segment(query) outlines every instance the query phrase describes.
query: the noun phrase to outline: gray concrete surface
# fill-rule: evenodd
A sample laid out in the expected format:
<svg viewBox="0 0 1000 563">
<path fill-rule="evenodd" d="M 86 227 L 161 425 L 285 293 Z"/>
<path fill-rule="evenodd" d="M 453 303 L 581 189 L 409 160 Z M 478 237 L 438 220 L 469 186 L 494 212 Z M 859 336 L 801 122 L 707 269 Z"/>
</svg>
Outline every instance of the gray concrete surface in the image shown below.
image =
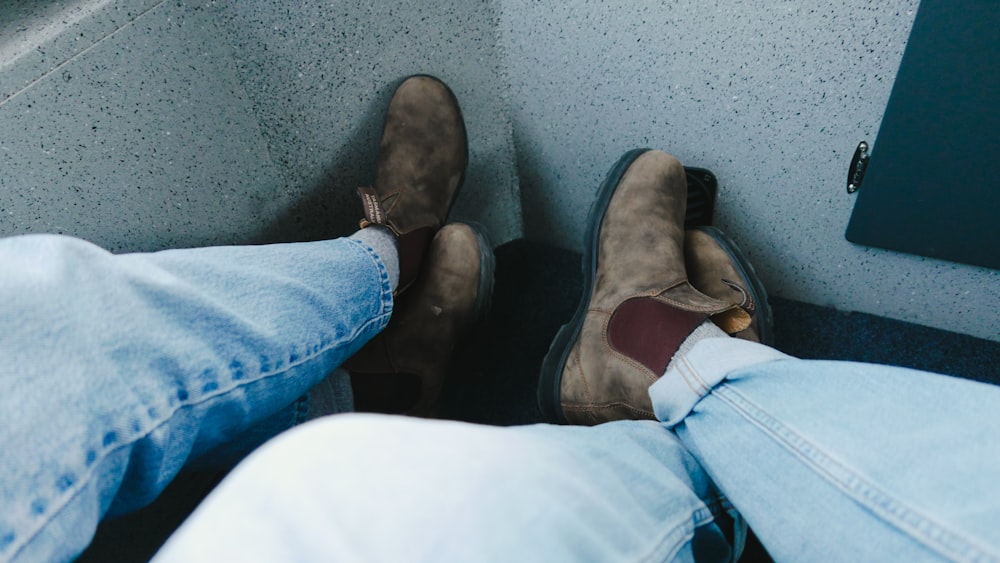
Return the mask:
<svg viewBox="0 0 1000 563">
<path fill-rule="evenodd" d="M 395 85 L 408 74 L 422 72 L 440 76 L 451 85 L 462 102 L 470 137 L 470 170 L 452 218 L 480 221 L 499 243 L 521 235 L 521 218 L 510 126 L 495 38 L 497 23 L 489 3 L 439 2 L 430 7 L 403 2 L 341 2 L 300 1 L 292 4 L 254 0 L 235 2 L 156 2 L 148 0 L 59 1 L 0 3 L 0 169 L 0 235 L 53 232 L 78 236 L 115 251 L 143 251 L 174 247 L 314 239 L 348 234 L 362 213 L 354 188 L 371 182 L 383 111 Z"/>
<path fill-rule="evenodd" d="M 717 222 L 741 242 L 774 294 L 846 310 L 858 310 L 1000 341 L 1000 272 L 854 246 L 842 238 L 854 201 L 843 189 L 847 165 L 859 139 L 873 143 L 919 1 L 889 3 L 797 1 L 537 2 L 525 0 L 408 2 L 304 1 L 10 0 L 0 6 L 0 235 L 55 231 L 82 237 L 115 251 L 317 238 L 349 233 L 359 213 L 353 187 L 370 181 L 383 108 L 396 82 L 414 71 L 438 75 L 452 86 L 463 105 L 472 143 L 470 174 L 453 216 L 485 223 L 498 243 L 522 236 L 578 249 L 591 197 L 609 166 L 629 147 L 648 146 L 670 150 L 688 164 L 708 167 L 721 179 Z"/>
<path fill-rule="evenodd" d="M 132 19 L 119 20 L 110 32 L 106 24 L 124 3 L 110 1 L 63 30 L 51 40 L 59 43 L 68 35 L 87 38 L 62 49 L 42 66 L 33 55 L 50 50 L 46 39 L 22 57 L 4 61 L 3 76 L 29 82 L 15 90 L 5 82 L 3 92 L 13 92 L 0 102 L 0 230 L 5 234 L 56 232 L 84 238 L 114 251 L 133 251 L 251 241 L 268 218 L 264 211 L 280 183 L 247 94 L 240 82 L 229 46 L 216 40 L 217 32 L 210 13 L 164 2 Z"/>
<path fill-rule="evenodd" d="M 266 235 L 268 239 L 315 238 L 353 230 L 360 215 L 354 187 L 371 183 L 384 108 L 401 78 L 414 73 L 434 74 L 450 85 L 461 103 L 470 141 L 470 165 L 452 217 L 484 223 L 497 243 L 522 236 L 520 205 L 502 61 L 496 50 L 497 19 L 491 2 L 450 0 L 426 3 L 398 1 L 381 2 L 300 0 L 294 3 L 254 0 L 221 3 L 221 24 L 234 48 L 242 82 L 249 92 L 272 158 L 285 179 L 282 203 L 272 211 L 280 218 Z"/>
</svg>

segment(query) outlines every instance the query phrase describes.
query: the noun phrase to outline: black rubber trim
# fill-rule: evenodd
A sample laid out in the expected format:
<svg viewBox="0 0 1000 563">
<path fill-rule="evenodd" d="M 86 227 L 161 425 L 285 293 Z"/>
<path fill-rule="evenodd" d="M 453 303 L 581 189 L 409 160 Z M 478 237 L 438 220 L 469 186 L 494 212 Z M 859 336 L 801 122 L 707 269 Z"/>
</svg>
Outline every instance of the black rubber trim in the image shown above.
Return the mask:
<svg viewBox="0 0 1000 563">
<path fill-rule="evenodd" d="M 714 174 L 709 170 L 702 168 L 685 166 L 687 185 L 687 201 L 685 217 L 685 230 L 691 229 L 698 226 L 709 226 L 713 224 L 715 204 L 718 188 L 718 181 Z"/>
<path fill-rule="evenodd" d="M 568 423 L 561 407 L 560 389 L 562 374 L 569 354 L 582 329 L 596 276 L 598 248 L 600 237 L 600 227 L 612 196 L 626 171 L 637 158 L 651 149 L 643 148 L 626 152 L 611 169 L 599 190 L 589 212 L 582 264 L 584 286 L 579 304 L 571 320 L 559 329 L 543 361 L 539 375 L 538 402 L 543 417 L 550 422 L 562 424 Z"/>
</svg>

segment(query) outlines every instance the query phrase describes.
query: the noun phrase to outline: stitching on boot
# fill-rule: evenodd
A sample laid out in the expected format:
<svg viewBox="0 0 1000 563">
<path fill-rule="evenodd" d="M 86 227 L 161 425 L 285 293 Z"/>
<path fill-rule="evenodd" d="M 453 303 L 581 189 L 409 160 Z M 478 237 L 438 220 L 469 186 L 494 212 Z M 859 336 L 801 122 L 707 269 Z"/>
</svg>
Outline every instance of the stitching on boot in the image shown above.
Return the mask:
<svg viewBox="0 0 1000 563">
<path fill-rule="evenodd" d="M 570 353 L 575 356 L 575 367 L 583 384 L 585 396 L 588 402 L 593 402 L 593 396 L 590 390 L 586 374 L 583 369 L 582 354 L 581 352 L 582 346 L 577 346 Z"/>
<path fill-rule="evenodd" d="M 615 358 L 619 360 L 643 374 L 651 386 L 659 379 L 662 374 L 656 374 L 643 364 L 620 352 L 610 343 L 608 335 L 609 325 L 612 313 L 604 313 L 607 315 L 603 322 L 601 336 L 602 342 L 605 347 L 611 354 Z"/>
<path fill-rule="evenodd" d="M 614 409 L 619 408 L 627 410 L 635 414 L 644 415 L 648 417 L 655 417 L 655 413 L 649 410 L 637 408 L 629 404 L 619 401 L 614 401 L 605 403 L 592 403 L 581 405 L 563 406 L 564 410 L 584 413 L 598 416 L 597 409 Z M 598 419 L 595 421 L 599 423 L 607 421 L 602 419 Z"/>
</svg>

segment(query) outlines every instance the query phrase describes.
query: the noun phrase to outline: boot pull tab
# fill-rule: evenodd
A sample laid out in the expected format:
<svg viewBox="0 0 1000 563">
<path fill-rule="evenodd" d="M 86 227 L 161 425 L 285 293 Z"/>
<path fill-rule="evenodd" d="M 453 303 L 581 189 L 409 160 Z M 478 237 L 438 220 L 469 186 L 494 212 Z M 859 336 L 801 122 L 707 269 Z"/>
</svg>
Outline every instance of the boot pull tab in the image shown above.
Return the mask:
<svg viewBox="0 0 1000 563">
<path fill-rule="evenodd" d="M 754 316 L 756 309 L 756 305 L 753 298 L 744 288 L 732 281 L 722 277 L 721 281 L 735 291 L 739 292 L 742 296 L 742 301 L 738 306 L 746 312 L 752 317 Z"/>
<path fill-rule="evenodd" d="M 362 201 L 364 212 L 364 217 L 359 223 L 359 228 L 365 228 L 374 225 L 386 225 L 386 215 L 381 202 L 377 193 L 373 187 L 358 187 L 357 192 Z"/>
</svg>

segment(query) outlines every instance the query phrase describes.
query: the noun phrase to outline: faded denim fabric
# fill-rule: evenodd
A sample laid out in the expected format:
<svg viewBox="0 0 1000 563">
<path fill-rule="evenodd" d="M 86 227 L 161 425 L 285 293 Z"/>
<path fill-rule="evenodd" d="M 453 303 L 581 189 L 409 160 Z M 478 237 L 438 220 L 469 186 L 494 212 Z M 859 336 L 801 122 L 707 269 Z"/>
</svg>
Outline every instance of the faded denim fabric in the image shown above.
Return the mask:
<svg viewBox="0 0 1000 563">
<path fill-rule="evenodd" d="M 349 239 L 309 243 L 173 250 L 146 254 L 113 255 L 87 242 L 63 236 L 31 235 L 0 240 L 0 514 L 0 560 L 46 561 L 71 559 L 87 546 L 101 517 L 135 510 L 151 502 L 186 463 L 265 421 L 273 433 L 294 424 L 304 405 L 295 402 L 387 324 L 393 306 L 387 272 L 371 250 Z"/>
</svg>

